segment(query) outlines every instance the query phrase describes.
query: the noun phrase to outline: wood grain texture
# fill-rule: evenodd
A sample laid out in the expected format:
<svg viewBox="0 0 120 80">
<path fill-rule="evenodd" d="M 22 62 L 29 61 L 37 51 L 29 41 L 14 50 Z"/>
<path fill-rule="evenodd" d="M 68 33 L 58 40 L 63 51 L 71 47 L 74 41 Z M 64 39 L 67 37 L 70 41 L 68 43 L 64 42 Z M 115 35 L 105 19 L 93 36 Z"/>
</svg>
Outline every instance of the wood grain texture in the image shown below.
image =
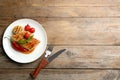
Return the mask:
<svg viewBox="0 0 120 80">
<path fill-rule="evenodd" d="M 24 18 L 29 18 L 34 19 L 42 24 L 46 31 L 48 36 L 48 45 L 54 45 L 54 48 L 53 53 L 59 50 L 60 49 L 66 48 L 68 50 L 62 54 L 53 61 L 44 69 L 41 72 L 35 80 L 120 80 L 120 34 L 120 0 L 11 0 L 13 1 L 7 0 L 0 0 L 0 55 L 0 80 L 32 80 L 29 75 L 29 73 L 35 69 L 41 59 L 41 58 L 37 60 L 34 62 L 27 64 L 21 64 L 14 62 L 8 58 L 2 48 L 2 35 L 4 31 L 10 23 L 17 19 Z"/>
<path fill-rule="evenodd" d="M 62 17 L 60 18 L 65 17 L 74 17 L 79 18 L 77 17 L 87 18 L 85 17 L 90 18 L 100 18 L 113 17 L 111 18 L 116 17 L 120 17 L 120 8 L 118 7 L 92 7 L 94 6 L 86 7 L 50 7 L 44 6 L 46 7 L 41 6 L 41 7 L 36 6 L 30 7 L 32 6 L 19 6 L 15 7 L 11 6 L 13 7 L 7 6 L 9 7 L 0 7 L 0 9 L 2 12 L 1 14 L 0 12 L 0 16 L 3 17 L 19 17 L 17 18 L 26 17 Z"/>
<path fill-rule="evenodd" d="M 120 1 L 118 0 L 11 0 L 13 1 L 5 0 L 0 0 L 0 6 L 4 7 L 9 6 L 55 6 L 53 7 L 58 6 L 76 6 L 74 7 L 81 6 L 119 6 Z"/>
<path fill-rule="evenodd" d="M 120 47 L 118 46 L 55 46 L 53 52 L 54 53 L 59 50 L 64 48 L 68 50 L 67 51 L 63 53 L 59 56 L 53 61 L 48 65 L 47 66 L 46 68 L 54 69 L 55 68 L 75 68 L 73 69 L 80 68 L 101 68 L 110 69 L 108 68 L 115 69 L 119 69 L 120 65 Z M 36 61 L 32 63 L 28 64 L 18 64 L 12 61 L 4 55 L 6 55 L 6 54 L 2 52 L 0 54 L 0 64 L 3 64 L 1 65 L 0 66 L 0 68 L 33 68 L 37 67 L 37 66 L 39 63 L 40 59 L 39 59 Z M 8 65 L 10 66 L 5 66 Z"/>
<path fill-rule="evenodd" d="M 59 45 L 111 45 L 116 46 L 120 45 L 120 35 L 118 35 L 120 32 L 120 19 L 118 18 L 31 18 L 41 23 L 45 29 L 47 33 L 48 39 L 48 44 Z M 1 38 L 4 30 L 8 27 L 7 26 L 15 20 L 17 19 L 15 18 L 1 18 L 0 21 L 0 30 L 2 33 L 0 33 L 1 36 L 0 37 Z"/>
<path fill-rule="evenodd" d="M 36 79 L 33 80 L 119 80 L 120 76 L 120 71 L 118 70 L 91 70 L 87 69 L 89 70 L 74 69 L 43 69 Z M 30 73 L 30 71 L 34 70 L 32 69 L 5 69 L 7 70 L 0 69 L 0 80 L 5 80 L 3 79 L 10 80 L 15 80 L 19 79 L 24 80 L 32 80 L 28 73 Z M 6 76 L 8 77 L 10 78 L 6 78 Z"/>
</svg>

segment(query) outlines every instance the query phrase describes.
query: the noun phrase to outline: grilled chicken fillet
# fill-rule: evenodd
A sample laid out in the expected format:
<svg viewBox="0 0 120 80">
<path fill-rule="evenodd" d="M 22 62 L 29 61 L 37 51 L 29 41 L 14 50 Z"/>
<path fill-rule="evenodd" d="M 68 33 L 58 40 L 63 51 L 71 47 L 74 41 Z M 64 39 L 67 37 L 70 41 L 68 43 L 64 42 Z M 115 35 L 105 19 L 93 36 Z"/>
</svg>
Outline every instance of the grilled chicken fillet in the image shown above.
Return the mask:
<svg viewBox="0 0 120 80">
<path fill-rule="evenodd" d="M 35 48 L 38 44 L 39 42 L 40 44 L 40 41 L 34 38 L 31 38 L 33 39 L 29 42 L 24 44 L 21 44 L 22 47 L 30 51 L 34 50 Z"/>
<path fill-rule="evenodd" d="M 41 42 L 35 38 L 32 38 L 30 41 L 24 44 L 19 44 L 20 46 L 26 49 L 30 52 L 34 50 L 36 46 Z M 25 33 L 26 33 L 26 31 L 22 31 L 24 32 L 21 32 L 17 34 L 12 35 L 11 40 L 14 41 L 18 42 L 18 41 L 22 39 L 23 40 L 24 39 L 25 41 L 24 37 Z"/>
</svg>

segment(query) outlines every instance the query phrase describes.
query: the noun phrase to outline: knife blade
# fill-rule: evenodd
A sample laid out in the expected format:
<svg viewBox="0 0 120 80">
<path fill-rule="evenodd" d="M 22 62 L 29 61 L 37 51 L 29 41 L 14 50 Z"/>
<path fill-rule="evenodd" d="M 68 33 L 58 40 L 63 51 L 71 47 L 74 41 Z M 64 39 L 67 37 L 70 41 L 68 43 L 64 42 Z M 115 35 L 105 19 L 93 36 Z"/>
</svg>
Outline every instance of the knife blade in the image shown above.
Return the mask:
<svg viewBox="0 0 120 80">
<path fill-rule="evenodd" d="M 56 52 L 56 53 L 51 56 L 47 57 L 43 57 L 43 58 L 35 70 L 30 73 L 30 74 L 32 78 L 36 78 L 39 73 L 41 70 L 42 69 L 48 65 L 46 64 L 48 64 L 53 60 L 59 55 L 67 49 L 62 49 Z"/>
<path fill-rule="evenodd" d="M 59 55 L 67 49 L 63 49 L 61 50 L 60 50 L 54 54 L 49 57 L 48 57 L 47 61 L 50 62 L 53 60 Z"/>
</svg>

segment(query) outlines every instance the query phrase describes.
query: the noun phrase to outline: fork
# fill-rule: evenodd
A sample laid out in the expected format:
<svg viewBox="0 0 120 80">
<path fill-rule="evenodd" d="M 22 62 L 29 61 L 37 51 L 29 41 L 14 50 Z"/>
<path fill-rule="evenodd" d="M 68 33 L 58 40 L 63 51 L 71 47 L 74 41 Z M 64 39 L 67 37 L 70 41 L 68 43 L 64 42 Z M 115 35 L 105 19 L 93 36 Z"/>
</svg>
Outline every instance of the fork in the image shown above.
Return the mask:
<svg viewBox="0 0 120 80">
<path fill-rule="evenodd" d="M 52 53 L 53 47 L 54 46 L 49 46 L 47 50 L 46 49 L 45 54 L 46 52 L 45 57 L 47 57 Z"/>
<path fill-rule="evenodd" d="M 35 70 L 30 73 L 30 76 L 33 78 L 35 78 L 38 74 L 41 61 L 40 61 L 38 65 L 35 69 Z M 54 46 L 49 46 L 47 50 L 45 51 L 45 55 L 44 55 L 46 58 L 52 53 L 53 47 Z"/>
</svg>

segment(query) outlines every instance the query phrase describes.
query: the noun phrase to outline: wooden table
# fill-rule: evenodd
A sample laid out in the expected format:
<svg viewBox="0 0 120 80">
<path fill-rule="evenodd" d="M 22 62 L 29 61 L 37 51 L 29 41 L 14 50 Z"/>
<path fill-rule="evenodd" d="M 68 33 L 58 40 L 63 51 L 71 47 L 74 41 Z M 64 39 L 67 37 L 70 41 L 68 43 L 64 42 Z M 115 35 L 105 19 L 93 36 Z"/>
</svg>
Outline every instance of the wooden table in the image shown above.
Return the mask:
<svg viewBox="0 0 120 80">
<path fill-rule="evenodd" d="M 46 31 L 48 36 L 48 46 L 50 45 L 54 45 L 54 48 L 53 53 L 60 49 L 66 48 L 68 50 L 62 54 L 58 57 L 52 62 L 44 69 L 41 72 L 36 79 L 37 80 L 120 80 L 120 0 L 0 0 L 0 40 L 2 41 L 2 34 L 9 24 L 18 19 L 25 18 L 30 18 L 35 20 L 42 24 Z M 0 80 L 31 80 L 29 73 L 35 69 L 39 62 L 41 58 L 32 63 L 26 64 L 20 64 L 13 61 L 8 58 L 2 48 L 2 43 L 1 41 L 0 43 L 1 47 L 0 48 Z"/>
</svg>

